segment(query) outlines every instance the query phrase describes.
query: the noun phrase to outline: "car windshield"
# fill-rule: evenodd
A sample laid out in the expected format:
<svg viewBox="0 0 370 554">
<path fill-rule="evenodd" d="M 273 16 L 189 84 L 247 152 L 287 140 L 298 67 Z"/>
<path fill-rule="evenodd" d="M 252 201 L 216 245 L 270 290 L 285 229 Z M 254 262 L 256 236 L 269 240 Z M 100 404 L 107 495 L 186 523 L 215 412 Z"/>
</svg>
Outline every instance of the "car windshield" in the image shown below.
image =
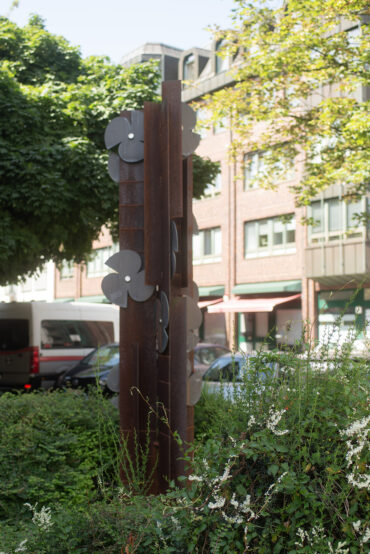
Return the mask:
<svg viewBox="0 0 370 554">
<path fill-rule="evenodd" d="M 259 381 L 265 382 L 269 378 L 273 377 L 276 372 L 277 367 L 275 363 L 271 361 L 265 361 L 258 357 L 248 357 L 243 364 L 243 368 L 244 372 L 247 372 L 249 377 L 255 376 Z"/>
<path fill-rule="evenodd" d="M 209 365 L 215 360 L 226 353 L 225 349 L 221 347 L 213 346 L 207 347 L 201 347 L 194 352 L 194 358 L 197 362 L 202 364 Z"/>
<path fill-rule="evenodd" d="M 239 380 L 240 376 L 240 372 L 241 360 L 237 359 L 228 356 L 220 358 L 214 362 L 204 375 L 203 379 L 206 381 L 233 381 L 234 379 Z"/>
<path fill-rule="evenodd" d="M 241 358 L 242 357 L 223 356 L 214 362 L 206 372 L 203 378 L 206 381 L 237 381 L 239 382 L 246 378 L 251 379 L 256 378 L 260 381 L 265 382 L 268 378 L 273 376 L 274 372 L 274 362 L 262 362 L 261 358 L 248 356 Z"/>
<path fill-rule="evenodd" d="M 92 352 L 88 358 L 84 361 L 91 366 L 97 367 L 106 366 L 111 367 L 119 363 L 119 349 L 118 345 L 107 345 L 99 348 Z"/>
</svg>

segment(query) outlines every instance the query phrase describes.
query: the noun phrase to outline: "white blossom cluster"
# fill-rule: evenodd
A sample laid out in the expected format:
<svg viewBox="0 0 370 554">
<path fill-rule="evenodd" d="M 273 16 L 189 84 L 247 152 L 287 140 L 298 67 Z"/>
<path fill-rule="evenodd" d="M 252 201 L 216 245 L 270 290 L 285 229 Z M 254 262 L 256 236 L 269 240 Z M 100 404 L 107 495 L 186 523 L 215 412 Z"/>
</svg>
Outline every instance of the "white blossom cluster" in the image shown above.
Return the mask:
<svg viewBox="0 0 370 554">
<path fill-rule="evenodd" d="M 365 544 L 366 543 L 370 541 L 370 528 L 368 527 L 367 527 L 363 535 L 362 540 L 361 542 Z"/>
<path fill-rule="evenodd" d="M 347 554 L 349 553 L 349 549 L 347 548 L 345 548 L 346 544 L 346 542 L 339 542 L 336 546 L 334 551 L 334 549 L 330 541 L 328 541 L 328 545 L 329 551 L 330 554 Z"/>
<path fill-rule="evenodd" d="M 272 406 L 269 411 L 269 415 L 268 419 L 266 423 L 266 427 L 272 432 L 276 435 L 283 435 L 289 432 L 289 430 L 280 430 L 276 429 L 276 428 L 286 410 L 282 410 L 274 411 L 274 407 Z"/>
<path fill-rule="evenodd" d="M 370 527 L 368 526 L 367 525 L 363 531 L 361 531 L 362 522 L 363 521 L 359 520 L 357 521 L 352 523 L 354 529 L 357 534 L 360 535 L 360 543 L 365 544 L 370 541 Z"/>
<path fill-rule="evenodd" d="M 250 416 L 247 426 L 248 430 L 249 429 L 256 423 L 256 420 L 254 416 L 252 414 L 251 417 Z"/>
<path fill-rule="evenodd" d="M 314 554 L 318 554 L 322 551 L 322 547 L 324 543 L 328 546 L 327 554 L 348 554 L 350 549 L 346 548 L 346 542 L 339 542 L 334 548 L 331 541 L 326 538 L 323 527 L 319 526 L 315 527 L 315 525 L 310 531 L 306 531 L 301 528 L 297 528 L 297 536 L 298 540 L 294 543 L 297 547 L 302 548 L 307 544 L 311 549 Z M 320 550 L 317 550 L 318 547 Z"/>
<path fill-rule="evenodd" d="M 27 550 L 26 544 L 28 541 L 28 539 L 24 539 L 17 547 L 14 551 L 15 553 L 22 552 L 26 552 Z M 1 551 L 0 554 L 6 554 L 5 552 Z"/>
<path fill-rule="evenodd" d="M 248 523 L 258 518 L 260 514 L 253 511 L 251 501 L 251 495 L 247 494 L 245 498 L 237 499 L 235 491 L 229 499 L 222 489 L 225 484 L 232 478 L 231 471 L 233 464 L 233 459 L 238 457 L 241 451 L 247 444 L 243 441 L 239 443 L 230 436 L 234 451 L 230 456 L 225 466 L 222 474 L 215 477 L 209 477 L 210 469 L 208 463 L 204 458 L 203 463 L 204 468 L 202 475 L 191 475 L 187 478 L 193 482 L 204 483 L 210 490 L 207 502 L 198 509 L 202 510 L 206 505 L 209 510 L 220 510 L 220 514 L 226 523 L 230 524 L 245 525 L 244 533 L 246 536 L 248 529 Z M 269 487 L 264 496 L 262 509 L 268 504 L 270 498 L 275 491 L 277 486 L 288 472 L 285 472 Z M 255 419 L 252 415 L 249 421 L 251 425 L 255 423 Z"/>
<path fill-rule="evenodd" d="M 360 489 L 369 489 L 370 485 L 370 473 L 359 473 L 355 471 L 357 459 L 365 447 L 368 443 L 368 439 L 370 416 L 368 416 L 354 422 L 346 429 L 339 432 L 343 436 L 348 437 L 348 440 L 346 441 L 347 449 L 346 459 L 347 463 L 347 468 L 353 470 L 347 474 L 347 480 L 351 485 Z"/>
<path fill-rule="evenodd" d="M 228 515 L 223 511 L 221 512 L 224 519 L 227 523 L 236 524 L 242 524 L 246 518 L 248 522 L 256 518 L 256 515 L 251 508 L 251 496 L 248 494 L 243 502 L 237 502 L 235 494 L 235 492 L 230 500 L 230 505 L 234 507 L 235 513 L 234 515 Z"/>
<path fill-rule="evenodd" d="M 43 506 L 39 512 L 37 509 L 37 503 L 33 506 L 29 503 L 23 504 L 28 507 L 33 513 L 32 522 L 42 530 L 45 531 L 49 530 L 52 527 L 53 523 L 51 520 L 51 511 L 50 507 Z"/>
<path fill-rule="evenodd" d="M 244 522 L 248 514 L 249 516 L 248 521 L 254 518 L 255 514 L 250 507 L 251 503 L 251 498 L 248 494 L 243 501 L 238 501 L 234 492 L 228 504 L 228 508 L 232 507 L 235 514 L 227 514 L 224 510 L 227 499 L 222 493 L 221 489 L 223 484 L 231 478 L 232 458 L 238 457 L 238 453 L 234 453 L 229 459 L 226 464 L 222 475 L 210 478 L 207 475 L 209 468 L 207 461 L 203 459 L 203 464 L 206 470 L 204 476 L 195 475 L 191 475 L 187 478 L 191 481 L 200 482 L 204 482 L 211 488 L 211 500 L 207 503 L 207 507 L 211 510 L 221 510 L 221 514 L 225 521 L 230 524 L 240 524 Z M 245 443 L 241 443 L 239 450 L 243 447 Z M 236 445 L 236 441 L 232 440 L 234 446 Z"/>
<path fill-rule="evenodd" d="M 276 482 L 270 485 L 265 494 L 265 497 L 268 498 L 271 496 L 277 486 L 283 479 L 288 472 L 284 472 L 278 479 Z"/>
</svg>

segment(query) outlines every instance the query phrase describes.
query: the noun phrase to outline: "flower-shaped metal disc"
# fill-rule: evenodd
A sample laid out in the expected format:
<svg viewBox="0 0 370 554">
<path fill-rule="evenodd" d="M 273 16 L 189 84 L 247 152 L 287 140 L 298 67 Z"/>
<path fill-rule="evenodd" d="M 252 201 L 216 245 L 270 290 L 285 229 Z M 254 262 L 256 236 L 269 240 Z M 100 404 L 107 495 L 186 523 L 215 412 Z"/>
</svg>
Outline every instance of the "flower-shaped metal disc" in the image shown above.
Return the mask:
<svg viewBox="0 0 370 554">
<path fill-rule="evenodd" d="M 106 386 L 113 392 L 119 393 L 120 389 L 120 377 L 119 364 L 116 364 L 111 370 L 108 375 L 106 383 Z"/>
<path fill-rule="evenodd" d="M 120 391 L 120 371 L 119 364 L 116 364 L 111 370 L 108 375 L 106 383 L 107 388 L 111 391 L 115 393 L 119 393 Z M 119 394 L 116 394 L 110 398 L 111 403 L 118 409 L 119 405 Z"/>
<path fill-rule="evenodd" d="M 104 294 L 112 303 L 124 308 L 127 308 L 128 295 L 134 300 L 139 302 L 147 300 L 153 294 L 154 286 L 145 284 L 145 274 L 144 269 L 140 271 L 142 263 L 140 255 L 136 252 L 131 250 L 123 250 L 114 254 L 106 261 L 106 265 L 118 273 L 112 273 L 105 276 L 102 282 L 102 289 Z"/>
<path fill-rule="evenodd" d="M 194 372 L 188 379 L 187 384 L 187 406 L 194 406 L 198 402 L 201 395 L 202 385 L 202 381 L 201 376 Z"/>
<path fill-rule="evenodd" d="M 128 163 L 135 163 L 144 160 L 144 115 L 142 111 L 131 111 L 131 123 L 126 117 L 116 117 L 109 123 L 106 129 L 104 138 L 107 149 L 110 149 L 118 145 L 118 153 L 121 159 Z"/>
<path fill-rule="evenodd" d="M 200 140 L 200 135 L 193 132 L 193 130 L 196 124 L 196 114 L 192 108 L 186 103 L 182 103 L 182 153 L 184 157 L 191 155 L 196 149 L 199 144 Z"/>
<path fill-rule="evenodd" d="M 119 394 L 110 398 L 110 402 L 112 403 L 114 407 L 118 409 L 119 407 Z"/>
<path fill-rule="evenodd" d="M 192 363 L 188 358 L 186 364 L 187 377 L 189 378 L 190 376 L 193 372 L 193 365 Z"/>
<path fill-rule="evenodd" d="M 118 183 L 120 179 L 120 163 L 119 156 L 116 154 L 112 152 L 109 153 L 108 166 L 108 173 L 112 180 Z"/>
<path fill-rule="evenodd" d="M 167 347 L 168 343 L 168 334 L 166 330 L 168 326 L 169 322 L 169 304 L 167 296 L 162 290 L 160 296 L 156 301 L 156 347 L 159 352 L 163 353 Z"/>
</svg>

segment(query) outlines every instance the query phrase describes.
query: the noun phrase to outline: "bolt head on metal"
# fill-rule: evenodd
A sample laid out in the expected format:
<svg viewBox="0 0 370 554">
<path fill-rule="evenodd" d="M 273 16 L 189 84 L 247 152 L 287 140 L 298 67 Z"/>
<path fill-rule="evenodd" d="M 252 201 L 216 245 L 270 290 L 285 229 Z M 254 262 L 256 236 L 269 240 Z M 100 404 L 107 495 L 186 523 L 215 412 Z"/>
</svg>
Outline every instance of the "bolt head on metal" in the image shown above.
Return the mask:
<svg viewBox="0 0 370 554">
<path fill-rule="evenodd" d="M 131 280 L 131 276 L 127 275 L 125 277 L 125 281 L 128 282 L 132 281 Z"/>
<path fill-rule="evenodd" d="M 134 139 L 134 135 L 135 137 L 134 133 L 130 132 L 128 135 L 128 137 L 130 140 Z"/>
</svg>

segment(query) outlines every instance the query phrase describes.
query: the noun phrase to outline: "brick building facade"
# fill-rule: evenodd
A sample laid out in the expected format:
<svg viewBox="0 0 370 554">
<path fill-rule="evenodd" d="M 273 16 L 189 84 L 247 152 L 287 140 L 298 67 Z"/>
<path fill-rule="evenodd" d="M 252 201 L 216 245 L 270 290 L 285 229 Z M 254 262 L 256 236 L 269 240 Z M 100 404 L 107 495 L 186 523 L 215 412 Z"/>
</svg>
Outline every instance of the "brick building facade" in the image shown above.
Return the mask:
<svg viewBox="0 0 370 554">
<path fill-rule="evenodd" d="M 251 157 L 249 165 L 241 166 L 229 161 L 228 150 L 232 137 L 226 121 L 203 133 L 197 153 L 220 163 L 221 171 L 215 187 L 209 187 L 201 200 L 193 200 L 193 210 L 199 229 L 193 245 L 194 278 L 199 287 L 201 307 L 204 315 L 200 338 L 228 344 L 249 351 L 261 347 L 293 345 L 306 325 L 311 338 L 323 338 L 329 331 L 336 341 L 353 327 L 362 343 L 369 332 L 370 308 L 370 253 L 369 228 L 355 224 L 354 212 L 369 210 L 369 198 L 363 198 L 359 203 L 347 204 L 341 200 L 343 192 L 340 185 L 334 185 L 313 202 L 307 211 L 296 207 L 289 187 L 301 179 L 303 167 L 291 159 L 290 170 L 274 192 L 251 186 L 251 178 L 263 165 L 263 153 L 242 152 L 240 158 Z M 151 52 L 159 60 L 163 78 L 177 76 L 189 84 L 183 87 L 183 101 L 189 103 L 201 99 L 203 95 L 232 84 L 227 61 L 217 57 L 217 43 L 206 49 L 193 48 L 185 52 L 163 45 L 146 44 L 121 60 L 126 65 L 151 58 Z M 64 266 L 60 271 L 56 269 L 53 295 L 56 300 L 100 302 L 106 301 L 100 289 L 102 276 L 107 272 L 104 262 L 117 248 L 104 228 L 94 246 L 95 256 L 86 266 Z M 300 223 L 302 215 L 313 216 L 319 223 L 313 230 Z M 334 323 L 340 314 L 344 315 L 339 331 L 334 331 Z"/>
</svg>

